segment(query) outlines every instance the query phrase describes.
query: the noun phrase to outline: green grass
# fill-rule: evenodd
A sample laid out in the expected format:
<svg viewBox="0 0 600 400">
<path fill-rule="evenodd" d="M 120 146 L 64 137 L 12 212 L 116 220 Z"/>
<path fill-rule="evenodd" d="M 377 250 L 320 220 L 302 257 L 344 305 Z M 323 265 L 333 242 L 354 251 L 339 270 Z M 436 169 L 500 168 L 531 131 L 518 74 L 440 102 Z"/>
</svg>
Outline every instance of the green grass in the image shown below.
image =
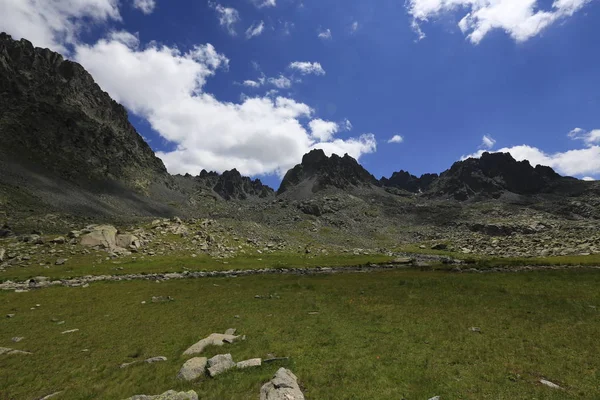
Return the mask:
<svg viewBox="0 0 600 400">
<path fill-rule="evenodd" d="M 275 252 L 256 255 L 241 255 L 227 259 L 215 259 L 207 255 L 201 254 L 194 258 L 188 254 L 184 255 L 171 254 L 165 255 L 146 256 L 141 260 L 139 255 L 135 260 L 129 257 L 108 261 L 104 260 L 99 265 L 97 254 L 71 256 L 67 255 L 61 257 L 68 258 L 68 262 L 61 266 L 52 265 L 48 267 L 38 265 L 16 268 L 10 268 L 0 273 L 0 281 L 13 280 L 23 280 L 37 276 L 46 276 L 52 278 L 61 278 L 78 277 L 88 275 L 117 275 L 137 273 L 160 273 L 205 270 L 216 271 L 221 270 L 240 269 L 281 268 L 351 266 L 372 263 L 383 263 L 392 261 L 393 257 L 382 255 L 326 254 L 312 254 Z M 102 257 L 107 257 L 107 253 L 100 253 Z M 59 257 L 54 256 L 53 260 Z"/>
<path fill-rule="evenodd" d="M 0 356 L 0 399 L 35 399 L 55 391 L 65 391 L 55 399 L 122 399 L 137 393 L 158 394 L 170 389 L 195 389 L 202 399 L 256 399 L 261 385 L 282 365 L 292 369 L 305 389 L 307 399 L 426 399 L 438 394 L 444 399 L 600 399 L 600 340 L 600 272 L 591 270 L 567 270 L 508 274 L 450 274 L 442 272 L 396 271 L 328 276 L 270 276 L 189 280 L 157 283 L 145 282 L 101 283 L 85 288 L 53 288 L 22 293 L 0 292 L 0 345 L 35 352 L 29 356 Z M 176 374 L 185 360 L 181 355 L 188 346 L 212 332 L 221 332 L 233 326 L 248 339 L 227 347 L 209 349 L 207 356 L 230 351 L 236 360 L 273 354 L 291 357 L 289 362 L 245 371 L 232 371 L 215 379 L 204 378 L 188 385 L 177 381 Z M 122 362 L 160 355 L 170 358 L 166 363 L 117 368 Z M 565 387 L 565 391 L 552 390 L 537 383 L 542 377 Z M 149 303 L 151 296 L 174 296 L 174 302 L 158 304 Z M 59 332 L 76 328 L 81 331 L 64 336 Z M 23 342 L 11 343 L 10 337 L 25 336 Z M 468 330 L 473 326 L 482 328 L 481 335 Z M 53 318 L 66 321 L 62 326 L 52 322 Z M 14 319 L 3 318 L 6 313 L 16 313 Z M 257 294 L 268 298 L 254 299 Z"/>
</svg>

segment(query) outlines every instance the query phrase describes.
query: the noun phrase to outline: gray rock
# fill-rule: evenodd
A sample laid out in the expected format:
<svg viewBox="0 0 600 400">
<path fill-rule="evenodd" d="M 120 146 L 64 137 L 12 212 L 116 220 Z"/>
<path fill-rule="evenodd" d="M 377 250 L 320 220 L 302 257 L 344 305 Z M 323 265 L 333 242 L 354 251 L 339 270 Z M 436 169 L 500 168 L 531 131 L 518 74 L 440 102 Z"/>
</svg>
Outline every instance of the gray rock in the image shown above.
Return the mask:
<svg viewBox="0 0 600 400">
<path fill-rule="evenodd" d="M 439 396 L 435 396 L 429 399 L 430 400 L 439 400 L 442 398 Z"/>
<path fill-rule="evenodd" d="M 212 345 L 215 346 L 222 346 L 226 342 L 230 343 L 237 340 L 241 337 L 239 336 L 230 335 L 214 333 L 212 334 L 193 345 L 184 352 L 183 355 L 189 355 L 198 354 L 202 352 L 205 348 Z"/>
<path fill-rule="evenodd" d="M 7 314 L 6 316 L 7 318 L 11 318 L 15 317 L 15 314 Z"/>
<path fill-rule="evenodd" d="M 160 395 L 136 395 L 124 400 L 198 400 L 198 396 L 197 393 L 191 390 L 186 392 L 177 392 L 173 390 L 170 390 Z"/>
<path fill-rule="evenodd" d="M 230 328 L 225 331 L 225 335 L 235 335 L 235 334 L 237 330 L 234 328 Z"/>
<path fill-rule="evenodd" d="M 260 400 L 304 400 L 304 396 L 297 382 L 297 377 L 289 370 L 281 367 L 274 376 L 272 380 L 263 385 L 260 392 Z"/>
<path fill-rule="evenodd" d="M 51 243 L 59 244 L 63 244 L 67 241 L 66 240 L 64 237 L 60 236 L 58 237 L 57 237 L 52 240 L 51 239 Z"/>
<path fill-rule="evenodd" d="M 80 244 L 84 246 L 95 247 L 99 247 L 107 249 L 112 249 L 116 247 L 116 239 L 117 229 L 110 225 L 98 225 L 90 227 L 91 231 L 81 236 Z"/>
<path fill-rule="evenodd" d="M 132 246 L 136 249 L 140 248 L 142 246 L 138 237 L 132 234 L 127 233 L 125 234 L 120 234 L 116 235 L 115 242 L 116 242 L 116 246 L 122 248 L 128 248 Z"/>
<path fill-rule="evenodd" d="M 539 382 L 544 385 L 554 389 L 562 389 L 560 386 L 554 383 L 547 380 L 541 379 Z"/>
<path fill-rule="evenodd" d="M 185 362 L 178 373 L 177 378 L 182 379 L 188 381 L 194 380 L 205 374 L 206 365 L 208 361 L 206 357 L 195 357 Z"/>
<path fill-rule="evenodd" d="M 24 351 L 12 349 L 10 348 L 0 347 L 0 355 L 5 355 L 3 354 L 10 355 L 18 355 L 16 354 L 23 355 L 28 355 L 32 354 L 32 353 Z"/>
<path fill-rule="evenodd" d="M 65 264 L 67 260 L 65 259 L 58 259 L 55 263 L 55 265 L 63 265 Z"/>
<path fill-rule="evenodd" d="M 58 391 L 43 397 L 38 400 L 48 400 L 62 393 L 62 391 Z"/>
<path fill-rule="evenodd" d="M 3 262 L 5 258 L 6 250 L 4 248 L 0 248 L 0 262 Z"/>
<path fill-rule="evenodd" d="M 155 357 L 149 358 L 144 361 L 146 363 L 154 363 L 158 362 L 167 361 L 167 358 L 163 356 L 159 356 Z"/>
<path fill-rule="evenodd" d="M 261 366 L 262 362 L 261 358 L 256 358 L 252 359 L 241 361 L 236 364 L 237 369 L 242 369 Z"/>
<path fill-rule="evenodd" d="M 230 369 L 234 368 L 236 365 L 232 358 L 231 354 L 220 354 L 211 358 L 207 361 L 209 376 L 214 377 L 225 372 Z"/>
<path fill-rule="evenodd" d="M 79 331 L 79 329 L 73 329 L 71 330 L 63 331 L 62 334 L 66 334 L 73 333 Z"/>
<path fill-rule="evenodd" d="M 25 338 L 23 337 L 13 337 L 11 340 L 16 343 L 21 341 Z"/>
</svg>

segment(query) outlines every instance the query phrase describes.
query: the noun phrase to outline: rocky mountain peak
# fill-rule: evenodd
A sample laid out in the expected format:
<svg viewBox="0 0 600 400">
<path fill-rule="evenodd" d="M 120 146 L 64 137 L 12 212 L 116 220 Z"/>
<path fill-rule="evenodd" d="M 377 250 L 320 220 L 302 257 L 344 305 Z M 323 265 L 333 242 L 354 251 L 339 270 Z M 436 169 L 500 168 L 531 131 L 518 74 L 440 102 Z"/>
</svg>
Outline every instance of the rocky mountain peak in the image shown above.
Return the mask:
<svg viewBox="0 0 600 400">
<path fill-rule="evenodd" d="M 205 187 L 211 189 L 221 197 L 227 200 L 244 200 L 250 197 L 255 197 L 264 198 L 274 194 L 274 190 L 268 186 L 263 184 L 259 179 L 252 179 L 243 175 L 235 168 L 231 170 L 225 171 L 221 174 L 213 171 L 209 172 L 202 170 L 196 179 Z"/>
<path fill-rule="evenodd" d="M 42 166 L 45 171 L 57 173 L 62 177 L 73 181 L 106 180 L 115 180 L 133 187 L 145 187 L 157 177 L 166 176 L 166 169 L 161 161 L 129 122 L 126 110 L 99 87 L 81 65 L 64 59 L 61 55 L 46 49 L 36 48 L 27 40 L 13 40 L 9 34 L 1 33 L 0 39 L 0 153 L 19 164 Z"/>
<path fill-rule="evenodd" d="M 554 183 L 562 178 L 551 167 L 541 166 L 532 167 L 528 161 L 517 161 L 508 153 L 491 153 L 485 152 L 478 158 L 471 158 L 454 163 L 450 169 L 441 174 L 439 179 L 432 184 L 431 191 L 436 194 L 449 194 L 461 201 L 476 195 L 498 198 L 503 192 L 510 192 L 518 194 L 527 195 L 551 191 Z"/>
<path fill-rule="evenodd" d="M 303 191 L 314 193 L 329 187 L 334 187 L 340 189 L 346 189 L 353 186 L 360 186 L 379 185 L 378 181 L 353 158 L 346 154 L 342 157 L 335 154 L 328 158 L 322 149 L 315 149 L 304 155 L 302 159 L 302 163 L 297 165 L 287 172 L 278 191 L 279 194 L 289 191 L 293 188 L 302 186 Z"/>
<path fill-rule="evenodd" d="M 438 174 L 424 174 L 419 178 L 403 170 L 396 172 L 394 172 L 390 178 L 381 177 L 380 183 L 385 187 L 389 187 L 401 189 L 414 193 L 425 192 L 438 177 Z"/>
</svg>

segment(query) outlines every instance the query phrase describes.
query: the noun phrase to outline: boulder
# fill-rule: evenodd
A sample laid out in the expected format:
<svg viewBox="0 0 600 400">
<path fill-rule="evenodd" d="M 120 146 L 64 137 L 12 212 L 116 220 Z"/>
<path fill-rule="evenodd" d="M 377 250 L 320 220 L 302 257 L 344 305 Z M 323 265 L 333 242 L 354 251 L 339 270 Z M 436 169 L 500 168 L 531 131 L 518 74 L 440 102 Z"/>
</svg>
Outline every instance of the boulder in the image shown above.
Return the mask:
<svg viewBox="0 0 600 400">
<path fill-rule="evenodd" d="M 212 345 L 217 346 L 222 346 L 226 342 L 231 343 L 241 338 L 238 336 L 223 334 L 214 333 L 209 336 L 203 339 L 196 343 L 186 350 L 183 354 L 186 355 L 190 355 L 202 353 L 205 348 Z"/>
<path fill-rule="evenodd" d="M 5 258 L 6 250 L 4 248 L 0 248 L 0 262 L 3 262 Z"/>
<path fill-rule="evenodd" d="M 116 239 L 117 229 L 110 225 L 99 225 L 91 227 L 91 231 L 81 236 L 80 243 L 82 245 L 92 247 L 99 247 L 107 249 L 111 249 L 116 247 Z"/>
<path fill-rule="evenodd" d="M 297 382 L 297 377 L 289 370 L 281 367 L 274 376 L 272 380 L 263 385 L 260 392 L 260 400 L 304 400 L 304 396 Z"/>
<path fill-rule="evenodd" d="M 246 360 L 238 362 L 237 361 L 236 367 L 239 369 L 243 369 L 248 368 L 261 366 L 262 362 L 261 358 L 255 358 L 253 359 Z"/>
<path fill-rule="evenodd" d="M 198 396 L 196 392 L 192 390 L 185 392 L 177 392 L 173 390 L 170 390 L 160 395 L 137 395 L 130 397 L 124 400 L 198 400 Z"/>
<path fill-rule="evenodd" d="M 207 363 L 207 357 L 195 357 L 185 362 L 181 368 L 177 376 L 178 379 L 182 379 L 186 381 L 194 380 L 205 374 L 205 371 Z"/>
<path fill-rule="evenodd" d="M 235 368 L 236 364 L 233 360 L 231 354 L 220 354 L 211 358 L 207 361 L 209 376 L 214 377 L 225 372 L 230 369 Z"/>
<path fill-rule="evenodd" d="M 32 353 L 24 351 L 12 349 L 10 348 L 0 347 L 0 355 L 24 355 L 28 355 L 32 354 Z"/>
<path fill-rule="evenodd" d="M 141 247 L 141 243 L 138 237 L 132 234 L 127 233 L 123 234 L 120 234 L 116 235 L 115 241 L 117 247 L 124 248 L 126 249 L 131 247 L 132 246 L 137 249 Z"/>
</svg>

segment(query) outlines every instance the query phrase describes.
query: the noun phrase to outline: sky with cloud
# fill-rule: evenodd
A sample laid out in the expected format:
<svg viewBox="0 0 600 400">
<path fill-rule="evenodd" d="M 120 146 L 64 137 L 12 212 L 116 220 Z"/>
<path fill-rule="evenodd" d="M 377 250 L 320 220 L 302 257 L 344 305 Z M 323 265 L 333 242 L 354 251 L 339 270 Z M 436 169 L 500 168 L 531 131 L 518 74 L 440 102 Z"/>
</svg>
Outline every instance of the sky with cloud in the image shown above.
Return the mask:
<svg viewBox="0 0 600 400">
<path fill-rule="evenodd" d="M 517 159 L 551 166 L 561 173 L 587 179 L 600 179 L 600 79 L 597 40 L 600 35 L 600 6 L 597 0 L 393 0 L 378 2 L 359 0 L 215 0 L 0 0 L 0 30 L 56 51 L 82 64 L 103 89 L 130 111 L 130 120 L 172 172 L 198 174 L 201 169 L 221 171 L 233 168 L 277 186 L 282 175 L 312 149 L 321 147 L 326 153 L 351 154 L 377 177 L 402 169 L 415 173 L 440 172 L 458 160 L 487 151 L 509 151 Z"/>
</svg>

